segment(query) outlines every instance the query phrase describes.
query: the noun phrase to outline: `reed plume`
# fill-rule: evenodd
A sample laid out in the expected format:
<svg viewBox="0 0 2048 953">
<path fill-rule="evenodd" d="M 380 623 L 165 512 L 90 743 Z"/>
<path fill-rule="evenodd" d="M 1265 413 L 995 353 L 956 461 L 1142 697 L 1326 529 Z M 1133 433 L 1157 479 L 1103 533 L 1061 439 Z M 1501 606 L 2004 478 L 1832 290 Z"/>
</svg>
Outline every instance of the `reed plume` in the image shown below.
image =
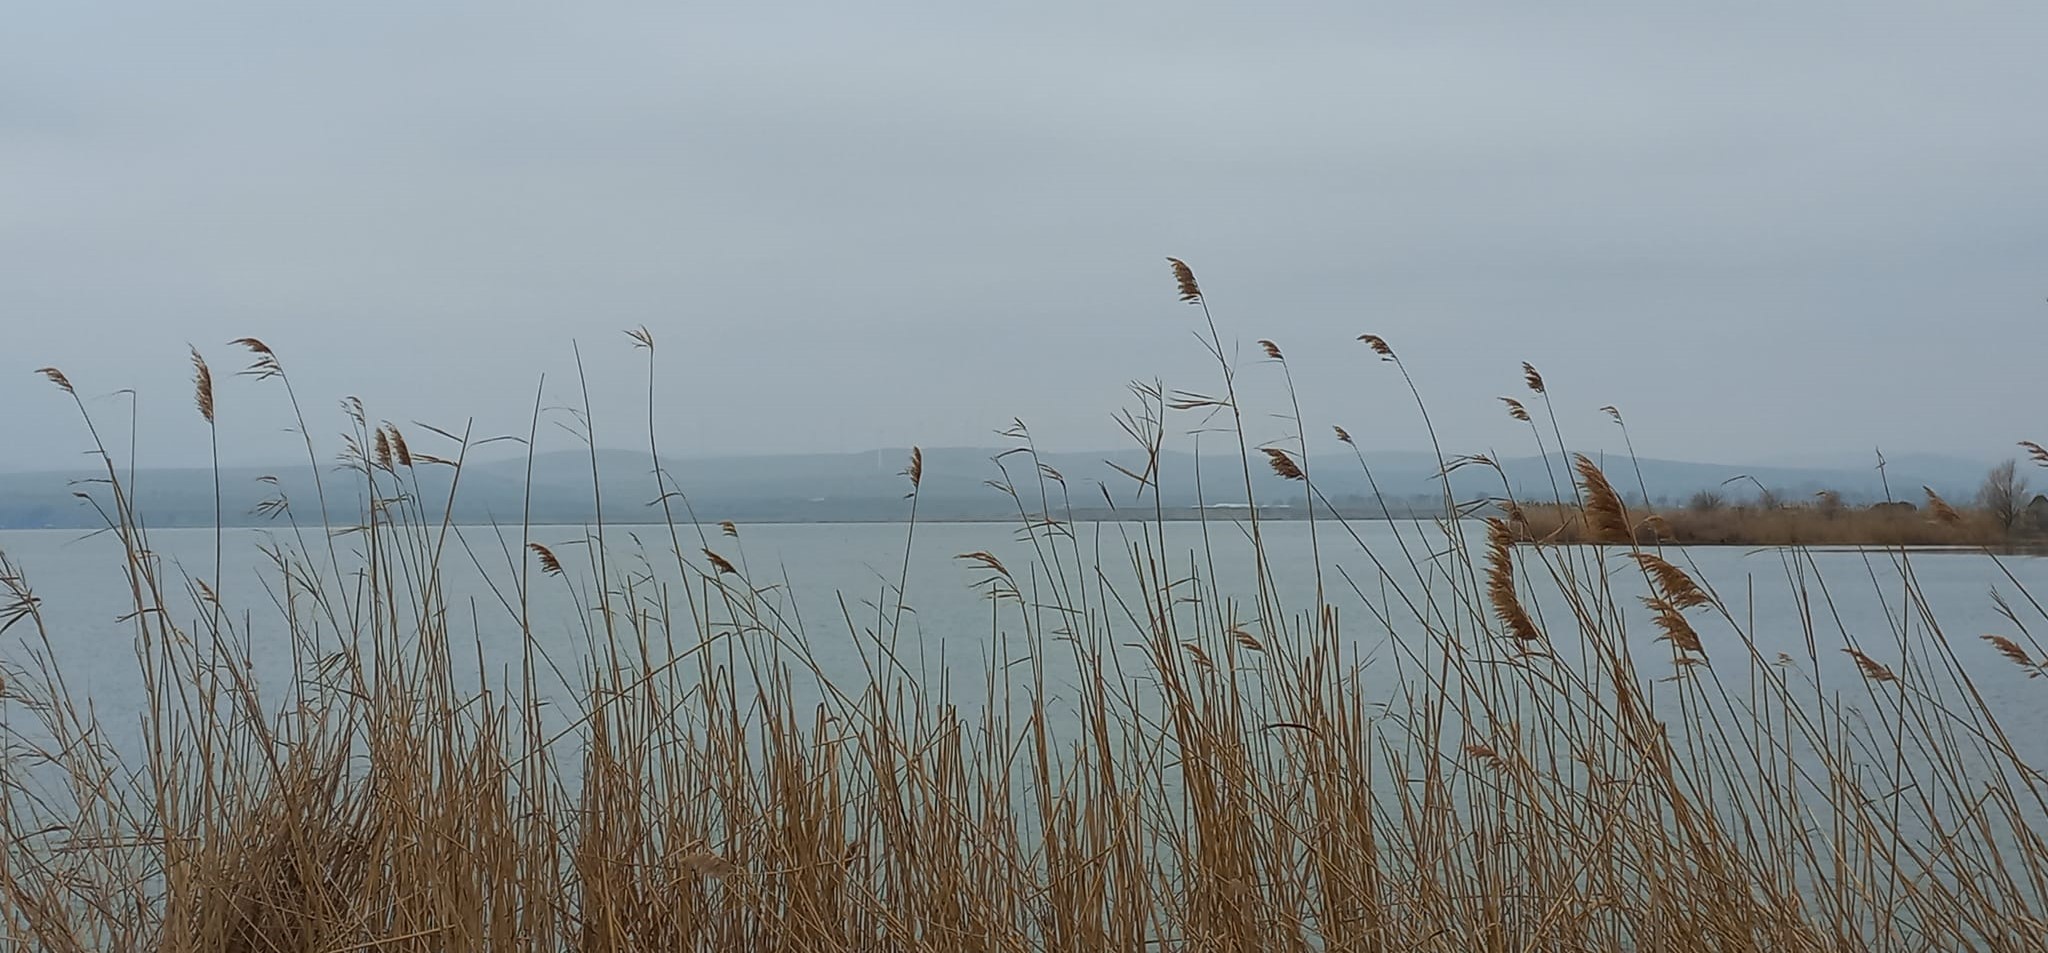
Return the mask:
<svg viewBox="0 0 2048 953">
<path fill-rule="evenodd" d="M 1633 534 L 1626 517 L 1626 512 L 1619 496 L 1598 466 L 1584 454 L 1574 454 L 1574 464 L 1585 499 L 1584 510 L 1587 522 L 1593 533 L 1595 541 L 1610 543 L 1628 543 L 1633 541 Z"/>
<path fill-rule="evenodd" d="M 1356 339 L 1364 343 L 1384 360 L 1390 361 L 1395 359 L 1395 355 L 1388 343 L 1380 336 L 1373 334 L 1362 334 Z"/>
<path fill-rule="evenodd" d="M 251 352 L 255 356 L 250 366 L 240 373 L 261 380 L 279 376 L 283 373 L 281 365 L 273 350 L 259 339 L 252 337 L 242 337 L 229 342 L 231 346 L 240 346 Z"/>
<path fill-rule="evenodd" d="M 1343 426 L 1333 426 L 1333 430 L 1337 438 L 1342 442 L 1346 444 L 1355 444 L 1351 435 Z"/>
<path fill-rule="evenodd" d="M 1192 304 L 1201 303 L 1203 295 L 1192 269 L 1183 261 L 1177 258 L 1169 257 L 1168 259 L 1177 285 L 1179 300 Z"/>
<path fill-rule="evenodd" d="M 1948 524 L 1952 525 L 1961 522 L 1961 514 L 1930 487 L 1923 486 L 1930 518 L 1937 523 Z"/>
<path fill-rule="evenodd" d="M 1531 422 L 1531 418 L 1523 404 L 1517 399 L 1503 396 L 1498 399 L 1505 404 L 1512 419 L 1523 422 Z"/>
<path fill-rule="evenodd" d="M 393 424 L 386 422 L 385 427 L 388 431 L 392 449 L 400 466 L 410 469 L 414 466 L 414 460 L 408 445 L 400 430 Z"/>
<path fill-rule="evenodd" d="M 1630 555 L 1652 579 L 1663 598 L 1675 608 L 1684 609 L 1711 604 L 1711 599 L 1690 576 L 1678 567 L 1656 554 L 1644 552 L 1635 552 Z"/>
<path fill-rule="evenodd" d="M 2041 664 L 2032 659 L 2026 650 L 2009 637 L 1991 634 L 1981 636 L 1982 640 L 1989 642 L 2002 655 L 2015 664 L 2028 670 L 2028 678 L 2040 677 L 2043 673 Z"/>
<path fill-rule="evenodd" d="M 1257 342 L 1270 359 L 1284 361 L 1284 358 L 1276 343 L 1270 340 L 1262 339 Z"/>
<path fill-rule="evenodd" d="M 1512 555 L 1514 537 L 1507 523 L 1500 519 L 1488 517 L 1487 522 L 1487 596 L 1496 617 L 1511 637 L 1525 643 L 1540 641 L 1543 637 L 1519 599 L 1514 578 Z"/>
<path fill-rule="evenodd" d="M 702 550 L 708 561 L 718 574 L 738 574 L 738 570 L 729 560 L 712 550 L 706 548 Z"/>
<path fill-rule="evenodd" d="M 1293 481 L 1305 481 L 1305 476 L 1296 462 L 1285 452 L 1276 448 L 1262 448 L 1274 473 L 1285 479 Z"/>
<path fill-rule="evenodd" d="M 1539 395 L 1546 394 L 1544 379 L 1531 363 L 1524 361 L 1522 365 L 1525 383 L 1530 391 Z"/>
<path fill-rule="evenodd" d="M 923 472 L 923 461 L 921 448 L 912 446 L 908 464 L 900 474 L 907 477 L 914 491 L 920 486 Z"/>
<path fill-rule="evenodd" d="M 66 393 L 75 395 L 75 391 L 67 376 L 57 368 L 51 367 L 42 367 L 35 372 L 43 376 L 56 385 Z"/>
<path fill-rule="evenodd" d="M 215 421 L 215 413 L 213 379 L 209 367 L 195 347 L 189 352 L 194 371 L 195 404 L 203 419 L 210 424 Z"/>
<path fill-rule="evenodd" d="M 1897 676 L 1891 669 L 1856 648 L 1844 648 L 1842 651 L 1851 657 L 1863 675 L 1870 680 L 1880 682 L 1897 682 Z"/>
<path fill-rule="evenodd" d="M 1697 634 L 1678 607 L 1665 598 L 1654 596 L 1645 596 L 1640 598 L 1644 605 L 1652 610 L 1654 622 L 1663 633 L 1658 639 L 1671 642 L 1679 650 L 1697 655 L 1704 652 Z"/>
<path fill-rule="evenodd" d="M 537 542 L 530 542 L 527 547 L 537 558 L 544 572 L 551 575 L 561 575 L 563 571 L 562 564 L 554 553 L 546 546 Z"/>
</svg>

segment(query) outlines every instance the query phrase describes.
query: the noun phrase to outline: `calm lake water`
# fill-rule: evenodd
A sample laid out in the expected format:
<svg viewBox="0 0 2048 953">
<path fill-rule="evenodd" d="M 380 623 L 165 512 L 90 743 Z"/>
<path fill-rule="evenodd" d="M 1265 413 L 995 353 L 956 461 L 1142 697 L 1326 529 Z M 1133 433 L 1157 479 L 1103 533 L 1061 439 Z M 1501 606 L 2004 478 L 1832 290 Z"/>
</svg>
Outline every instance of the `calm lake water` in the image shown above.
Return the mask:
<svg viewBox="0 0 2048 953">
<path fill-rule="evenodd" d="M 2048 764 L 2048 728 L 2040 705 L 2048 680 L 2031 680 L 1979 639 L 1986 633 L 2023 636 L 1994 606 L 1995 590 L 2038 632 L 2044 627 L 2021 586 L 2048 601 L 2048 560 L 1972 553 L 1913 552 L 1812 551 L 1794 559 L 1784 551 L 1694 548 L 1666 554 L 1697 573 L 1756 636 L 1766 655 L 1785 652 L 1807 667 L 1811 632 L 1824 683 L 1861 690 L 1843 647 L 1846 632 L 1879 659 L 1893 664 L 1901 626 L 1915 639 L 1932 637 L 1907 601 L 1901 574 L 1910 572 L 1944 634 L 2034 764 Z M 1135 590 L 1129 546 L 1150 529 L 1134 523 L 1082 526 L 1055 571 L 1008 524 L 919 524 L 911 541 L 901 642 L 925 680 L 968 700 L 984 697 L 993 661 L 1016 662 L 1023 625 L 1017 603 L 994 604 L 978 585 L 989 573 L 955 557 L 965 552 L 990 551 L 1013 571 L 1031 602 L 1047 602 L 1054 575 L 1092 586 L 1097 564 L 1112 584 Z M 804 632 L 828 678 L 848 684 L 865 684 L 864 660 L 849 630 L 887 629 L 894 618 L 908 527 L 889 524 L 742 525 L 735 540 L 708 526 L 707 542 L 765 590 L 760 600 Z M 0 543 L 40 596 L 58 660 L 116 737 L 138 720 L 139 684 L 119 540 L 67 531 L 4 531 Z M 1358 661 L 1392 679 L 1396 641 L 1417 638 L 1413 617 L 1380 581 L 1375 556 L 1412 597 L 1423 589 L 1402 546 L 1423 560 L 1446 545 L 1436 526 L 1370 521 L 1353 526 L 1363 542 L 1326 524 L 1320 528 L 1325 585 Z M 486 528 L 463 528 L 443 559 L 459 662 L 481 655 L 483 669 L 501 674 L 521 650 L 510 582 L 517 578 L 520 538 Z M 288 652 L 274 600 L 275 575 L 258 546 L 289 535 L 239 528 L 225 533 L 224 601 L 250 623 L 258 678 L 274 689 L 289 678 Z M 531 538 L 553 548 L 569 569 L 561 579 L 534 572 L 533 627 L 541 646 L 573 661 L 586 643 L 591 552 L 581 527 L 539 527 Z M 1220 523 L 1202 524 L 1168 524 L 1163 549 L 1174 556 L 1173 579 L 1197 564 L 1245 602 L 1239 616 L 1249 619 L 1254 577 L 1244 527 Z M 1289 612 L 1313 605 L 1315 575 L 1308 525 L 1284 521 L 1263 526 L 1276 587 Z M 607 529 L 609 567 L 672 583 L 676 575 L 666 527 L 612 527 Z M 1562 558 L 1603 562 L 1630 610 L 1629 633 L 1647 672 L 1665 662 L 1646 615 L 1634 605 L 1643 580 L 1618 550 L 1558 550 Z M 171 570 L 213 576 L 214 534 L 211 529 L 155 530 L 150 543 Z M 1741 678 L 1748 664 L 1726 623 L 1694 614 L 1712 664 Z M 1138 630 L 1097 587 L 1086 596 L 1124 641 L 1135 641 Z M 1564 605 L 1540 574 L 1524 591 L 1558 627 L 1565 623 Z M 19 661 L 28 626 L 0 635 L 0 656 Z M 1073 668 L 1049 663 L 1048 689 L 1056 701 Z M 697 534 L 685 527 L 682 548 L 702 567 Z M 1787 571 L 1806 573 L 1806 610 Z M 361 537 L 338 538 L 344 568 Z M 183 622 L 197 614 L 181 597 L 172 606 Z M 313 538 L 318 564 L 326 564 L 324 544 Z M 1427 583 L 1442 593 L 1442 575 L 1430 572 Z M 1476 525 L 1467 530 L 1475 546 L 1484 533 Z M 1072 564 L 1075 544 L 1089 569 Z M 1028 668 L 1008 667 L 1021 680 Z"/>
</svg>

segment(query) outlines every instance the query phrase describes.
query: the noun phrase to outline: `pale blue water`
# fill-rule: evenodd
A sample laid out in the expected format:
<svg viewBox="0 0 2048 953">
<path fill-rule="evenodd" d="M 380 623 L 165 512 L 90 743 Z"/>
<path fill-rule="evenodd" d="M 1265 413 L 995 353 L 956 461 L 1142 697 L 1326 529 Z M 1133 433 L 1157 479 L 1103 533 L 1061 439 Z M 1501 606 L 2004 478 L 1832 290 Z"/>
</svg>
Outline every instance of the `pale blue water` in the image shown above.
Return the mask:
<svg viewBox="0 0 2048 953">
<path fill-rule="evenodd" d="M 1990 599 L 1997 590 L 2036 631 L 2046 628 L 2020 588 L 2048 595 L 2048 559 L 1941 552 L 1917 553 L 1814 551 L 1792 558 L 1783 551 L 1703 547 L 1666 553 L 1711 585 L 1768 656 L 1783 651 L 1805 669 L 1812 648 L 1824 684 L 1861 690 L 1842 648 L 1847 633 L 1876 658 L 1895 665 L 1901 625 L 1912 639 L 1933 638 L 1904 596 L 1902 565 L 1978 687 L 2034 764 L 2048 764 L 2048 733 L 2039 702 L 2048 685 L 1998 657 L 1978 636 L 1993 632 L 2026 640 Z M 958 700 L 978 700 L 987 693 L 992 663 L 1022 660 L 1026 625 L 1018 602 L 993 603 L 977 584 L 991 574 L 955 556 L 985 550 L 1009 566 L 1031 605 L 1086 603 L 1110 643 L 1136 642 L 1142 632 L 1104 588 L 1136 591 L 1130 546 L 1158 528 L 1131 524 L 1082 525 L 1055 568 L 1009 524 L 918 525 L 911 545 L 899 653 L 932 691 L 947 686 Z M 825 676 L 846 685 L 864 685 L 873 656 L 852 633 L 892 629 L 908 528 L 891 524 L 744 525 L 737 540 L 707 526 L 706 541 L 762 588 L 761 605 L 806 639 Z M 0 546 L 24 572 L 39 598 L 59 664 L 117 738 L 139 718 L 140 686 L 119 540 L 67 531 L 5 531 Z M 1433 525 L 1367 522 L 1354 525 L 1365 546 L 1327 523 L 1320 528 L 1325 587 L 1353 657 L 1395 694 L 1397 640 L 1418 638 L 1419 627 L 1391 587 L 1397 585 L 1418 601 L 1426 583 L 1441 599 L 1448 586 L 1439 573 L 1418 581 L 1399 543 L 1421 558 L 1445 545 Z M 456 663 L 497 681 L 521 654 L 513 585 L 521 559 L 519 534 L 467 527 L 443 557 Z M 581 527 L 538 527 L 531 538 L 554 549 L 569 570 L 559 579 L 532 569 L 532 622 L 537 643 L 566 667 L 581 656 L 591 619 L 590 552 Z M 241 528 L 225 532 L 223 600 L 249 628 L 257 678 L 272 690 L 289 678 L 274 570 L 257 549 L 273 533 Z M 1244 527 L 1226 523 L 1201 524 L 1174 523 L 1152 542 L 1172 560 L 1167 579 L 1213 570 L 1250 629 L 1254 575 Z M 665 527 L 607 528 L 612 575 L 644 574 L 643 597 L 664 581 L 679 615 L 683 601 Z M 1307 524 L 1286 521 L 1263 526 L 1274 586 L 1289 613 L 1313 606 L 1315 577 Z M 1556 551 L 1567 560 L 1603 559 L 1630 614 L 1630 639 L 1647 673 L 1666 663 L 1645 613 L 1633 606 L 1643 581 L 1618 551 Z M 175 581 L 179 569 L 207 578 L 213 574 L 214 532 L 206 529 L 154 530 L 149 541 Z M 1725 624 L 1695 611 L 1693 618 L 1716 668 L 1739 679 L 1748 661 Z M 1523 588 L 1560 638 L 1569 628 L 1564 604 L 1539 574 Z M 1044 661 L 1053 702 L 1073 676 L 1071 657 L 1053 650 Z M 30 627 L 21 624 L 0 638 L 0 656 L 20 660 Z M 1032 621 L 1048 639 L 1065 625 L 1062 614 L 1041 608 Z M 705 566 L 696 532 L 684 528 L 683 547 L 692 566 Z M 189 624 L 198 613 L 181 593 L 170 601 L 174 616 Z M 1787 567 L 1806 573 L 1805 614 Z M 338 538 L 344 569 L 361 537 Z M 1383 587 L 1368 551 L 1389 568 L 1394 580 Z M 1023 680 L 1030 669 L 1011 664 L 999 670 Z M 325 549 L 313 538 L 314 564 L 326 566 Z"/>
</svg>

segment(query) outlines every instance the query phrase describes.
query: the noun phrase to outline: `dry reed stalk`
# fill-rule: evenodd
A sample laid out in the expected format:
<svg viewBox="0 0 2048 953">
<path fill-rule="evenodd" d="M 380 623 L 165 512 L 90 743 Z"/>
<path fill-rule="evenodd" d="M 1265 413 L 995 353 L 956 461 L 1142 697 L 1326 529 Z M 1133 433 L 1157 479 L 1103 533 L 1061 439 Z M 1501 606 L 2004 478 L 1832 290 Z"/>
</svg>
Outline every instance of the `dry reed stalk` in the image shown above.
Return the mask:
<svg viewBox="0 0 2048 953">
<path fill-rule="evenodd" d="M 1706 672 L 1686 610 L 1711 603 L 1707 587 L 1662 557 L 1633 552 L 1677 675 L 1638 670 L 1625 643 L 1626 598 L 1563 547 L 1508 548 L 1531 529 L 1600 533 L 1588 511 L 1507 501 L 1476 562 L 1438 573 L 1455 554 L 1365 546 L 1382 571 L 1356 593 L 1415 660 L 1394 692 L 1359 676 L 1357 634 L 1341 629 L 1336 604 L 1237 624 L 1232 596 L 1267 584 L 1262 573 L 1214 577 L 1214 553 L 1172 551 L 1162 524 L 1128 536 L 1130 551 L 1101 560 L 1025 513 L 1026 556 L 962 553 L 969 566 L 1032 580 L 1030 597 L 993 606 L 988 625 L 986 696 L 958 699 L 912 674 L 926 658 L 892 649 L 885 620 L 846 624 L 872 668 L 829 673 L 804 630 L 749 588 L 695 577 L 678 554 L 672 577 L 592 560 L 592 579 L 566 580 L 568 645 L 535 613 L 496 623 L 525 654 L 501 682 L 485 674 L 489 618 L 462 620 L 431 544 L 441 514 L 393 509 L 389 534 L 324 575 L 298 550 L 276 550 L 275 612 L 222 611 L 293 649 L 282 692 L 239 697 L 229 657 L 173 625 L 193 610 L 164 604 L 153 554 L 129 550 L 143 620 L 144 736 L 159 743 L 136 764 L 113 763 L 109 738 L 32 647 L 57 643 L 18 570 L 0 553 L 0 625 L 30 632 L 28 654 L 0 653 L 0 948 L 207 951 L 838 949 L 1794 949 L 1808 951 L 2032 948 L 2048 857 L 2029 846 L 2031 780 L 1992 711 L 1916 685 L 1866 712 L 1787 686 L 1788 653 L 1741 685 L 1739 666 Z M 1900 649 L 1915 671 L 1954 671 L 1963 700 L 1976 694 L 1941 639 Z M 1953 537 L 1972 530 L 1879 512 L 1836 518 Z M 411 455 L 388 423 L 367 448 L 401 467 Z M 479 652 L 472 678 L 450 656 L 474 625 Z M 1864 678 L 1896 683 L 1892 669 L 1848 649 Z M 2017 641 L 1984 637 L 2007 660 L 2039 670 Z M 592 593 L 616 600 L 615 622 L 593 623 Z M 196 607 L 219 606 L 220 591 L 193 579 Z M 551 550 L 529 545 L 544 574 L 563 574 Z M 1470 639 L 1493 616 L 1512 639 Z M 58 800 L 23 779 L 53 771 Z M 119 509 L 123 539 L 142 538 L 131 510 Z M 1773 765 L 1772 751 L 1803 752 L 1797 767 Z M 1772 650 L 1729 618 L 1762 661 Z M 1669 705 L 1654 684 L 1684 677 Z M 1523 593 L 1516 578 L 1557 583 Z"/>
</svg>

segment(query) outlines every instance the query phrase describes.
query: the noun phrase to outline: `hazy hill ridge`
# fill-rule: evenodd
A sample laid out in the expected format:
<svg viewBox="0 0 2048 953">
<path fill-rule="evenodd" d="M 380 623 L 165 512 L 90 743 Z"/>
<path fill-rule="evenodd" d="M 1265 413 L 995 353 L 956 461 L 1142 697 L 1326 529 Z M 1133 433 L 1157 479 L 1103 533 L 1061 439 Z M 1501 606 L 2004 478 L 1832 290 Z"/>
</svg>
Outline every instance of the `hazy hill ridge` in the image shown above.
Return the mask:
<svg viewBox="0 0 2048 953">
<path fill-rule="evenodd" d="M 909 449 L 886 448 L 857 453 L 663 458 L 668 488 L 681 490 L 691 512 L 703 521 L 854 521 L 899 519 L 905 514 L 903 469 Z M 1830 488 L 1859 503 L 1890 497 L 1915 500 L 1925 484 L 1955 499 L 1967 499 L 1984 476 L 1983 462 L 1928 455 L 1906 455 L 1889 464 L 1882 480 L 1877 468 L 1761 466 L 1607 457 L 1602 461 L 1616 486 L 1633 499 L 1646 487 L 1651 500 L 1674 506 L 1699 490 L 1716 490 L 1735 500 L 1753 497 L 1759 484 L 1790 500 Z M 922 519 L 999 519 L 1016 514 L 1017 503 L 987 484 L 1005 477 L 989 448 L 924 449 Z M 0 473 L 0 528 L 96 528 L 99 515 L 73 492 L 98 489 L 93 471 Z M 1137 451 L 1046 453 L 1040 459 L 1065 483 L 1065 497 L 1076 511 L 1097 517 L 1132 500 L 1133 482 L 1114 467 L 1141 472 L 1146 462 Z M 271 468 L 238 467 L 222 470 L 225 521 L 231 525 L 264 525 L 258 504 L 283 496 L 301 521 L 314 522 L 314 492 L 304 464 Z M 214 511 L 213 474 L 205 469 L 140 469 L 133 489 L 145 519 L 154 526 L 211 525 Z M 591 455 L 580 451 L 554 451 L 532 459 L 532 511 L 535 522 L 585 523 L 591 519 Z M 517 523 L 525 503 L 527 459 L 471 460 L 464 470 L 454 518 L 464 523 Z M 603 450 L 596 455 L 608 521 L 643 522 L 658 518 L 656 470 L 646 452 Z M 1162 497 L 1167 507 L 1244 503 L 1242 469 L 1234 458 L 1204 457 L 1199 498 L 1192 455 L 1167 452 L 1160 462 Z M 1381 451 L 1364 457 L 1378 488 L 1398 512 L 1404 503 L 1429 508 L 1437 498 L 1435 457 L 1425 452 Z M 1312 472 L 1322 493 L 1359 516 L 1378 512 L 1372 488 L 1354 458 L 1333 454 L 1317 457 Z M 1563 460 L 1529 456 L 1500 460 L 1518 498 L 1552 500 L 1552 480 L 1570 494 Z M 359 473 L 325 472 L 333 524 L 355 523 L 362 508 Z M 1261 506 L 1303 508 L 1303 489 L 1261 469 L 1254 472 L 1254 493 Z M 447 494 L 449 469 L 423 465 L 403 474 L 406 493 L 417 492 L 434 512 Z M 1500 479 L 1490 470 L 1470 466 L 1453 473 L 1453 487 L 1462 500 L 1501 495 Z M 1035 472 L 1026 457 L 1013 454 L 1002 461 L 1010 480 L 1036 501 Z M 1055 509 L 1064 508 L 1057 483 L 1053 484 Z"/>
</svg>

